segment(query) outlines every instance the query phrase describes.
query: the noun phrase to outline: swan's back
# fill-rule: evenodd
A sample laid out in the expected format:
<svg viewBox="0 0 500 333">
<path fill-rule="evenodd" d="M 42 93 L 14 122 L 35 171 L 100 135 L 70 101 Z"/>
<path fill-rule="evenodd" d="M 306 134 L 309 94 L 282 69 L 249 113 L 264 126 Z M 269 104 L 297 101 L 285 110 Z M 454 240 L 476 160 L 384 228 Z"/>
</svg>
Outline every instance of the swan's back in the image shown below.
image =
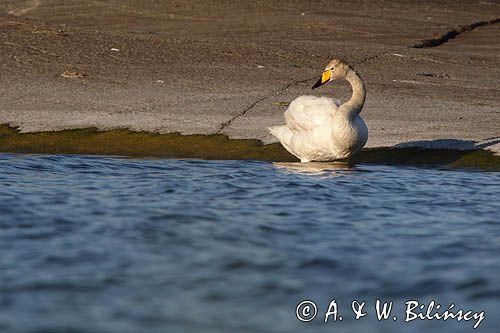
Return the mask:
<svg viewBox="0 0 500 333">
<path fill-rule="evenodd" d="M 291 102 L 284 115 L 287 125 L 270 127 L 269 130 L 271 134 L 278 138 L 285 148 L 304 162 L 315 159 L 320 160 L 328 159 L 330 152 L 329 144 L 330 130 L 333 116 L 340 104 L 338 100 L 326 97 L 306 96 L 300 96 Z"/>
<path fill-rule="evenodd" d="M 326 97 L 306 96 L 300 96 L 291 102 L 284 115 L 285 116 L 286 124 L 291 130 L 298 131 L 308 131 L 323 124 L 330 122 L 334 112 L 335 112 L 340 104 L 340 102 L 336 99 Z"/>
</svg>

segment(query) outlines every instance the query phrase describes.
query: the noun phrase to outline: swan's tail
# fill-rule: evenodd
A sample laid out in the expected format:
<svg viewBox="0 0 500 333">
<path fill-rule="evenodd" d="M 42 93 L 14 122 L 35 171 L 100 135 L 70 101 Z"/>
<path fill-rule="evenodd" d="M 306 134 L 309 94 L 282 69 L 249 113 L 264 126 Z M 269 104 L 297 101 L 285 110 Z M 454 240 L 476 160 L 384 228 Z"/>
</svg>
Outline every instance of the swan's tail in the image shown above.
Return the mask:
<svg viewBox="0 0 500 333">
<path fill-rule="evenodd" d="M 294 138 L 294 133 L 288 126 L 284 125 L 285 126 L 278 126 L 268 127 L 268 131 L 274 136 L 277 137 L 286 150 L 301 160 L 301 162 L 309 162 L 310 160 L 304 157 L 300 157 L 295 151 L 295 149 L 291 149 L 294 145 L 292 145 L 292 140 L 295 140 L 298 138 Z M 296 140 L 295 142 L 296 147 Z"/>
<path fill-rule="evenodd" d="M 287 126 L 271 126 L 273 127 L 268 127 L 268 131 L 274 136 L 279 139 L 279 140 L 284 146 L 288 146 L 289 145 L 292 138 L 293 133 L 292 132 Z"/>
</svg>

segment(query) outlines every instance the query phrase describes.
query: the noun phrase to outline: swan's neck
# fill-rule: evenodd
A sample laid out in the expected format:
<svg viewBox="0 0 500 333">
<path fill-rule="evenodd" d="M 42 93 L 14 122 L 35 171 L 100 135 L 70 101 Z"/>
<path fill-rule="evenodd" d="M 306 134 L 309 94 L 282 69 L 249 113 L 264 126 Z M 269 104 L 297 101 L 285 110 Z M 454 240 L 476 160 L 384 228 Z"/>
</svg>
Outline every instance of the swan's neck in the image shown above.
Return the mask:
<svg viewBox="0 0 500 333">
<path fill-rule="evenodd" d="M 366 93 L 364 83 L 360 76 L 350 67 L 345 77 L 345 78 L 350 84 L 352 88 L 352 95 L 349 101 L 348 101 L 340 107 L 348 113 L 350 119 L 355 119 L 356 116 L 358 116 L 362 109 L 365 101 Z"/>
</svg>

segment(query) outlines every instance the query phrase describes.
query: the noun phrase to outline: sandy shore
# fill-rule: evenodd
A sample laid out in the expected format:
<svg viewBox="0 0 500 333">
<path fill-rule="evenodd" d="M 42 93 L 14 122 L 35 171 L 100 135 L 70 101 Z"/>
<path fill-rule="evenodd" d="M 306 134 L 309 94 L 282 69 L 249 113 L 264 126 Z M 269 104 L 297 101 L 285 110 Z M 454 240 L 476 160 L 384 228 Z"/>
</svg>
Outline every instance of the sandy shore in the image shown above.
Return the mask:
<svg viewBox="0 0 500 333">
<path fill-rule="evenodd" d="M 349 98 L 350 90 L 346 83 L 337 83 L 311 92 L 310 88 L 330 57 L 342 57 L 352 64 L 364 78 L 368 91 L 367 103 L 362 114 L 371 130 L 367 147 L 394 146 L 413 146 L 469 148 L 479 145 L 500 152 L 500 24 L 493 21 L 500 16 L 500 1 L 317 1 L 313 2 L 277 1 L 246 2 L 242 1 L 141 1 L 71 2 L 51 0 L 27 1 L 0 0 L 0 123 L 19 127 L 22 132 L 32 132 L 93 127 L 100 129 L 125 128 L 138 131 L 192 134 L 226 133 L 229 137 L 259 139 L 266 143 L 276 141 L 266 132 L 266 126 L 281 124 L 286 103 L 303 94 L 332 95 L 341 99 Z M 415 48 L 424 40 L 436 39 L 433 47 Z"/>
</svg>

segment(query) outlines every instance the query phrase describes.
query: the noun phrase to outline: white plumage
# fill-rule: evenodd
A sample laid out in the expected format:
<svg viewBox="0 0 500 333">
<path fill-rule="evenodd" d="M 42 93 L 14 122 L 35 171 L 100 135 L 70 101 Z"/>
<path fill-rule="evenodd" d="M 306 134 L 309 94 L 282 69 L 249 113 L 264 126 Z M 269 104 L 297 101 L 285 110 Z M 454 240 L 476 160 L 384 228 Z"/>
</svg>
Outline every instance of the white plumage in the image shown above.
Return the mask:
<svg viewBox="0 0 500 333">
<path fill-rule="evenodd" d="M 322 77 L 313 88 L 338 78 L 346 78 L 351 84 L 353 88 L 353 96 L 348 102 L 341 105 L 339 100 L 327 97 L 301 96 L 293 100 L 284 114 L 286 125 L 270 127 L 269 130 L 271 134 L 278 138 L 284 147 L 303 162 L 318 161 L 329 161 L 347 158 L 361 149 L 366 143 L 368 136 L 368 130 L 365 123 L 359 115 L 364 103 L 365 93 L 363 81 L 346 63 L 340 60 L 333 60 L 327 67 Z"/>
</svg>

